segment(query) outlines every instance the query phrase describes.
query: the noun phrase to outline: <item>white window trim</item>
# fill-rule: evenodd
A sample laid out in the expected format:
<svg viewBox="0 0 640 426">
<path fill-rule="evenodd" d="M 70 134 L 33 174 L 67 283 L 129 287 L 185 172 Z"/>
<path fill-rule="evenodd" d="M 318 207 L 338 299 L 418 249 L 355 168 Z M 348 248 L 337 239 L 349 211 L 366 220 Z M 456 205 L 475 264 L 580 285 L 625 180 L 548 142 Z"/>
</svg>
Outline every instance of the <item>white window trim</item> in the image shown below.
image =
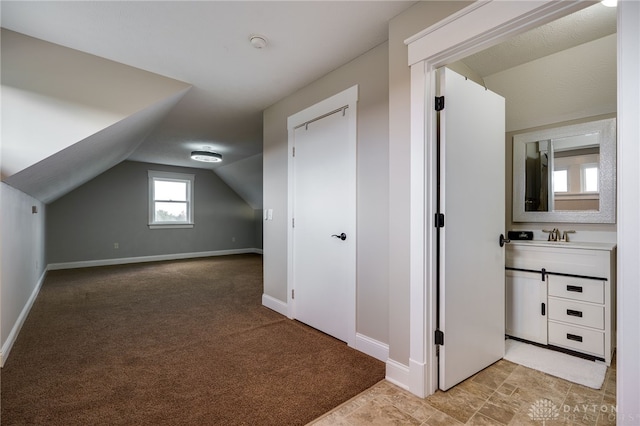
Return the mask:
<svg viewBox="0 0 640 426">
<path fill-rule="evenodd" d="M 150 229 L 169 229 L 194 228 L 194 187 L 195 175 L 191 174 L 177 173 L 148 170 L 148 225 Z M 188 210 L 187 214 L 188 218 L 186 222 L 154 222 L 154 204 L 155 200 L 154 193 L 154 181 L 157 179 L 178 181 L 183 182 L 187 182 L 187 200 Z"/>
</svg>

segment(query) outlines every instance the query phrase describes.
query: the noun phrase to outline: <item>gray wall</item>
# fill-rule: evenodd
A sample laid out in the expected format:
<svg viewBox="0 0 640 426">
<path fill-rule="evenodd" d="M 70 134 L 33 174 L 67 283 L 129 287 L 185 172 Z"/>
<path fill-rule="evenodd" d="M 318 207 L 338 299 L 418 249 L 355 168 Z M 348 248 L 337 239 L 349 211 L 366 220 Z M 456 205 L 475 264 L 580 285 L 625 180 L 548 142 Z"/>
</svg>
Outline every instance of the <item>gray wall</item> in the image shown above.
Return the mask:
<svg viewBox="0 0 640 426">
<path fill-rule="evenodd" d="M 188 253 L 247 248 L 257 248 L 255 211 L 210 170 L 175 167 L 128 161 L 124 161 L 49 205 L 47 210 L 47 263 L 60 263 L 133 257 Z M 148 229 L 148 170 L 153 170 L 195 174 L 194 192 L 195 226 L 191 229 Z M 119 249 L 113 248 L 117 241 Z"/>
<path fill-rule="evenodd" d="M 386 43 L 373 49 L 270 107 L 264 111 L 263 166 L 264 208 L 273 210 L 273 220 L 264 222 L 264 290 L 265 294 L 286 303 L 287 279 L 287 159 L 287 117 L 354 85 L 359 84 L 357 139 L 357 332 L 384 343 L 388 341 L 388 183 L 388 47 Z"/>
<path fill-rule="evenodd" d="M 263 247 L 263 208 L 254 210 L 255 234 L 255 243 L 254 247 L 260 249 L 264 248 Z"/>
</svg>

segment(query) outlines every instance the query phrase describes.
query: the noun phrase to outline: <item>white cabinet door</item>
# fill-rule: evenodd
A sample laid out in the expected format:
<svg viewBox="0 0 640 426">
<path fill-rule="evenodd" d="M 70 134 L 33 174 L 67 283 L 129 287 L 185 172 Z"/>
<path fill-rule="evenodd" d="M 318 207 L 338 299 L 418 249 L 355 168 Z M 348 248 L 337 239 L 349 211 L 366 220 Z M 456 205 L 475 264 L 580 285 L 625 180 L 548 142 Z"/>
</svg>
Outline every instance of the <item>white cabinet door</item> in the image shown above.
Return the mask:
<svg viewBox="0 0 640 426">
<path fill-rule="evenodd" d="M 546 345 L 548 337 L 547 330 L 547 283 L 542 280 L 542 273 L 506 270 L 506 334 L 515 337 Z"/>
</svg>

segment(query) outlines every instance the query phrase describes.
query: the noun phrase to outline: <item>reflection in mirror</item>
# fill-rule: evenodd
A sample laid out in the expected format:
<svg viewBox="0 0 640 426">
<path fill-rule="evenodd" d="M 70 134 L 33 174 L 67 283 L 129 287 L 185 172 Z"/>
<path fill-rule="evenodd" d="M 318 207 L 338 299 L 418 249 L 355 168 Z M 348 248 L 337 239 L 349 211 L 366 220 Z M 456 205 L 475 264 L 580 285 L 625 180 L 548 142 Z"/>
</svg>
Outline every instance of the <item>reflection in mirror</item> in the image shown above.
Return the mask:
<svg viewBox="0 0 640 426">
<path fill-rule="evenodd" d="M 567 210 L 572 211 L 599 211 L 599 187 L 598 183 L 600 150 L 598 138 L 598 134 L 594 133 L 526 143 L 525 152 L 525 198 L 524 203 L 525 211 L 538 211 L 542 212 Z"/>
<path fill-rule="evenodd" d="M 514 192 L 513 205 L 514 221 L 549 222 L 553 221 L 595 223 L 615 223 L 615 118 L 518 135 L 514 137 Z"/>
<path fill-rule="evenodd" d="M 551 182 L 549 170 L 549 153 L 548 146 L 550 141 L 535 141 L 526 144 L 525 175 L 526 188 L 525 195 L 525 211 L 549 211 L 549 187 Z"/>
<path fill-rule="evenodd" d="M 598 133 L 551 140 L 553 152 L 553 167 L 554 201 L 553 210 L 599 211 L 599 194 L 598 190 L 599 158 L 600 154 Z"/>
</svg>

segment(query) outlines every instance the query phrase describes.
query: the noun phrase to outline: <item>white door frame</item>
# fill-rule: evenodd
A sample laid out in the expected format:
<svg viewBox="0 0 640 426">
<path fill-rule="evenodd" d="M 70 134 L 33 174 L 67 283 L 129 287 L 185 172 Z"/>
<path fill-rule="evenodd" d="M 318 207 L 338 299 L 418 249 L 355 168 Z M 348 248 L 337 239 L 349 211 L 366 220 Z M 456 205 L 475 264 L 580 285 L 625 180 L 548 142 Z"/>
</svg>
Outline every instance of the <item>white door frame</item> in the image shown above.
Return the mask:
<svg viewBox="0 0 640 426">
<path fill-rule="evenodd" d="M 352 186 L 353 197 L 356 198 L 356 166 L 358 85 L 355 85 L 333 96 L 311 106 L 289 117 L 287 121 L 288 135 L 288 187 L 287 258 L 287 316 L 291 319 L 295 319 L 295 300 L 292 296 L 292 291 L 295 287 L 293 270 L 294 246 L 293 248 L 294 188 L 295 183 L 294 174 L 294 164 L 293 151 L 295 139 L 294 132 L 296 127 L 345 106 L 349 107 L 348 154 L 354 167 L 352 180 L 343 184 Z M 347 344 L 354 348 L 356 343 L 356 250 L 357 244 L 354 244 L 354 250 L 351 257 L 349 267 L 349 284 L 347 294 L 348 319 L 347 328 L 348 332 Z M 355 214 L 353 218 L 345 218 L 345 220 L 353 220 L 353 226 L 348 227 L 356 231 Z M 357 240 L 357 235 L 349 236 Z"/>
<path fill-rule="evenodd" d="M 502 2 L 498 0 L 480 0 L 436 24 L 407 39 L 409 64 L 411 68 L 410 216 L 410 332 L 409 391 L 424 398 L 437 390 L 437 361 L 434 341 L 436 306 L 435 278 L 436 247 L 435 230 L 432 225 L 435 212 L 435 147 L 436 135 L 434 103 L 435 93 L 435 69 L 465 57 L 519 34 L 591 5 L 580 0 L 540 0 L 532 2 Z"/>
</svg>

